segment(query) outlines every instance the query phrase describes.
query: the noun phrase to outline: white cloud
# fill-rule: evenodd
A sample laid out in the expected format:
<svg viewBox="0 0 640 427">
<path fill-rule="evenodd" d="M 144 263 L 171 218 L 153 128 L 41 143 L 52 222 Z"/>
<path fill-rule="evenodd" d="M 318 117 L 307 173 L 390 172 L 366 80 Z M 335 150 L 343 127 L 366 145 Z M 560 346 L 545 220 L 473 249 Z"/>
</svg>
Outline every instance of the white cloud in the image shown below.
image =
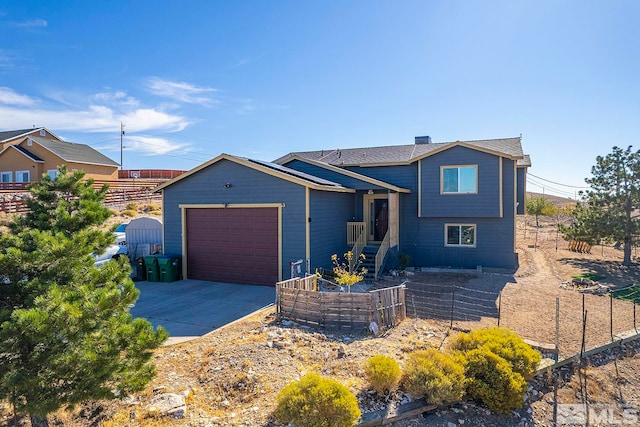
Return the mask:
<svg viewBox="0 0 640 427">
<path fill-rule="evenodd" d="M 217 89 L 208 87 L 199 87 L 186 82 L 177 82 L 165 80 L 155 77 L 147 79 L 146 85 L 150 92 L 156 95 L 165 97 L 185 103 L 205 105 L 210 105 L 216 101 L 206 95 L 217 91 Z"/>
<path fill-rule="evenodd" d="M 37 19 L 26 20 L 28 21 L 16 22 L 12 22 L 10 25 L 14 27 L 24 28 L 28 28 L 47 27 L 48 23 L 46 20 L 39 18 L 35 18 Z"/>
<path fill-rule="evenodd" d="M 35 125 L 42 126 L 59 131 L 110 132 L 118 130 L 121 122 L 127 123 L 127 130 L 137 132 L 153 130 L 178 131 L 182 130 L 190 124 L 184 117 L 153 109 L 137 109 L 130 112 L 116 112 L 112 108 L 101 105 L 92 105 L 85 109 L 70 109 L 60 110 L 20 108 L 0 105 L 0 128 L 9 128 L 13 129 Z"/>
<path fill-rule="evenodd" d="M 103 92 L 97 93 L 93 95 L 93 99 L 100 102 L 106 103 L 123 105 L 130 106 L 139 106 L 139 101 L 135 98 L 130 96 L 124 91 L 117 91 L 113 92 Z"/>
<path fill-rule="evenodd" d="M 134 151 L 137 153 L 149 155 L 161 155 L 169 153 L 176 150 L 183 150 L 186 146 L 186 144 L 175 143 L 163 138 L 158 137 L 140 136 L 136 135 L 132 136 L 125 135 L 124 146 L 125 144 L 125 151 Z"/>
<path fill-rule="evenodd" d="M 26 95 L 22 95 L 7 87 L 0 87 L 0 103 L 8 105 L 21 106 L 30 106 L 35 104 L 35 100 Z M 1 58 L 0 63 L 1 65 Z"/>
</svg>

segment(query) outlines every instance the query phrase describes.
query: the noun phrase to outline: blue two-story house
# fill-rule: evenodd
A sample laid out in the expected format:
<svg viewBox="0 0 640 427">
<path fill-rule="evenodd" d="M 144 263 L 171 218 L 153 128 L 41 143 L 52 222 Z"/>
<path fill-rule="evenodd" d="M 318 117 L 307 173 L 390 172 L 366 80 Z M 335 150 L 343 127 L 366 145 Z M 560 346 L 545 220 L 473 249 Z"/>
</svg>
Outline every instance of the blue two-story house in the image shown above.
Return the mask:
<svg viewBox="0 0 640 427">
<path fill-rule="evenodd" d="M 522 151 L 520 138 L 432 143 L 429 137 L 417 137 L 414 144 L 290 153 L 270 163 L 223 154 L 158 187 L 163 193 L 164 252 L 183 255 L 183 277 L 213 281 L 270 284 L 302 272 L 331 267 L 331 255 L 353 250 L 356 255 L 365 251 L 375 274 L 381 274 L 386 266 L 393 267 L 398 253 L 409 255 L 412 266 L 515 268 L 517 264 L 515 245 L 515 216 L 524 211 L 526 173 L 531 161 Z"/>
</svg>

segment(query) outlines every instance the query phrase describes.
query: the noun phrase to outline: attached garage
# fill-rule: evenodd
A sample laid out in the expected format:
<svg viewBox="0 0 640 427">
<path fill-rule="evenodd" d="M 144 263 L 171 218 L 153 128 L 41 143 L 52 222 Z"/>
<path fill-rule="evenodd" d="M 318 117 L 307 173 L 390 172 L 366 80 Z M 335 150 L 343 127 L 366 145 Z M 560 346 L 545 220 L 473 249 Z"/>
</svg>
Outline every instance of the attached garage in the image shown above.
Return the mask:
<svg viewBox="0 0 640 427">
<path fill-rule="evenodd" d="M 343 251 L 346 225 L 353 215 L 352 211 L 355 190 L 321 178 L 275 164 L 223 154 L 156 188 L 163 193 L 163 245 L 165 253 L 181 255 L 183 278 L 215 282 L 266 285 L 273 286 L 277 281 L 290 278 L 290 262 L 307 259 L 313 267 L 330 262 L 331 254 Z M 312 229 L 317 230 L 312 241 Z"/>
<path fill-rule="evenodd" d="M 279 230 L 279 207 L 223 205 L 216 207 L 192 207 L 184 206 L 184 220 L 187 267 L 187 277 L 194 279 L 219 282 L 273 285 L 278 281 L 280 259 Z"/>
</svg>

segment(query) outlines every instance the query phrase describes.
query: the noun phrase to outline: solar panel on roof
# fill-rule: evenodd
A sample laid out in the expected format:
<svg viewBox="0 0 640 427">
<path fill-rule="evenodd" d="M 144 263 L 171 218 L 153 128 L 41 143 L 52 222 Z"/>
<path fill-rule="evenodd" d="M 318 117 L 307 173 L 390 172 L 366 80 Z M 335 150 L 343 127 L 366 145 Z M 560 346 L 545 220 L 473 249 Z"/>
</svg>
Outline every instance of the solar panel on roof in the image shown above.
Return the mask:
<svg viewBox="0 0 640 427">
<path fill-rule="evenodd" d="M 300 178 L 322 185 L 341 187 L 341 185 L 337 183 L 327 180 L 308 174 L 276 164 L 264 161 L 251 159 L 246 159 L 252 162 L 287 174 L 293 176 Z"/>
</svg>

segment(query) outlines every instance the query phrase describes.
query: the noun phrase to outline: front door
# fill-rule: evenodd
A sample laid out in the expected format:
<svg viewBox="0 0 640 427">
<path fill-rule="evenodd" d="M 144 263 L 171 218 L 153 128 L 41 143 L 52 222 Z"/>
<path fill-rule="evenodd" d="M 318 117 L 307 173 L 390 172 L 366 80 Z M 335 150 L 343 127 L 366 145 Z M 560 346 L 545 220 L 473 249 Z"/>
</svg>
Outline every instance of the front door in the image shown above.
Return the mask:
<svg viewBox="0 0 640 427">
<path fill-rule="evenodd" d="M 381 242 L 384 238 L 388 229 L 388 198 L 374 198 L 369 200 L 368 207 L 368 240 L 377 242 Z"/>
</svg>

